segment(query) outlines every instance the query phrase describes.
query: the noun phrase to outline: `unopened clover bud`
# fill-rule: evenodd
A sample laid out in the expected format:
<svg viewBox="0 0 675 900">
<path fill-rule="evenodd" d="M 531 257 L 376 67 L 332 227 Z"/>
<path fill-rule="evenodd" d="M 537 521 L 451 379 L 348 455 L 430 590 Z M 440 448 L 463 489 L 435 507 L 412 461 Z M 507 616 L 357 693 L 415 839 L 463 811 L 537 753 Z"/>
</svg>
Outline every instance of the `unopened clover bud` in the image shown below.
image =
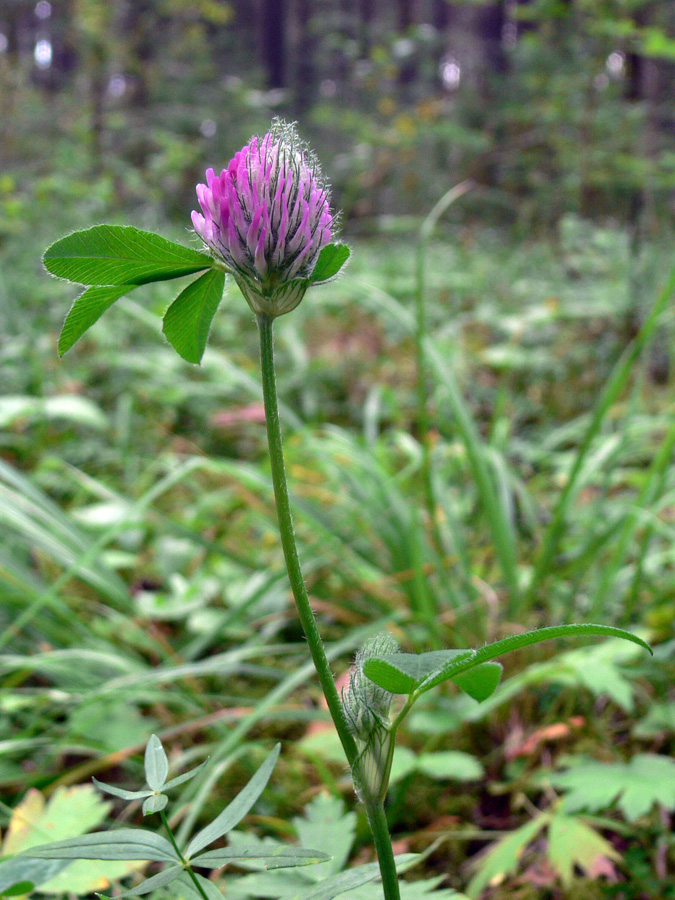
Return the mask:
<svg viewBox="0 0 675 900">
<path fill-rule="evenodd" d="M 261 138 L 254 137 L 238 152 L 219 176 L 210 168 L 206 174 L 207 183 L 196 186 L 201 212 L 192 212 L 193 226 L 207 247 L 235 278 L 254 313 L 275 317 L 291 311 L 300 303 L 307 289 L 321 250 L 330 243 L 336 230 L 336 218 L 331 211 L 329 189 L 314 155 L 300 139 L 294 125 L 275 119 L 270 131 Z"/>
<path fill-rule="evenodd" d="M 398 652 L 400 648 L 395 639 L 387 632 L 381 632 L 366 641 L 357 654 L 350 676 L 349 686 L 342 694 L 342 702 L 347 723 L 357 743 L 359 755 L 352 769 L 355 790 L 360 799 L 380 797 L 386 792 L 391 762 L 391 737 L 389 716 L 393 695 L 368 679 L 364 672 L 364 664 L 370 658 Z"/>
</svg>

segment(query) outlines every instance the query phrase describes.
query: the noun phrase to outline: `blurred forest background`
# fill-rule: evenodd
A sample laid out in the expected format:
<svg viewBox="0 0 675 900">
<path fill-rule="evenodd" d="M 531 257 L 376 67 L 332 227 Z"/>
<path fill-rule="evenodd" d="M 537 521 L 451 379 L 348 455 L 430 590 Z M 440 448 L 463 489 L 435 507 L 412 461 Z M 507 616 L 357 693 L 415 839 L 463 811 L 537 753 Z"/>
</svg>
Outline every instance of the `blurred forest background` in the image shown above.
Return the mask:
<svg viewBox="0 0 675 900">
<path fill-rule="evenodd" d="M 531 626 L 586 620 L 636 629 L 657 647 L 652 662 L 631 644 L 541 647 L 509 659 L 501 688 L 483 705 L 441 690 L 427 694 L 412 716 L 393 776 L 388 814 L 399 850 L 431 850 L 409 882 L 410 900 L 455 890 L 492 900 L 672 900 L 675 896 L 675 694 L 675 385 L 672 302 L 661 292 L 675 261 L 675 3 L 637 0 L 0 0 L 0 795 L 0 826 L 34 816 L 32 837 L 6 835 L 0 853 L 12 856 L 56 817 L 65 836 L 120 813 L 92 798 L 90 775 L 135 788 L 143 745 L 152 731 L 161 735 L 175 769 L 211 754 L 214 778 L 204 791 L 186 784 L 178 803 L 186 829 L 239 788 L 274 739 L 284 742 L 273 791 L 246 824 L 262 835 L 310 840 L 319 816 L 325 840 L 366 861 L 367 834 L 331 738 L 289 596 L 275 524 L 263 423 L 254 323 L 237 289 L 228 288 L 201 368 L 182 363 L 161 336 L 159 318 L 176 292 L 164 283 L 147 285 L 119 303 L 60 361 L 57 334 L 77 288 L 46 277 L 40 255 L 63 233 L 102 222 L 130 224 L 188 243 L 196 184 L 278 116 L 295 121 L 325 168 L 353 255 L 344 277 L 312 292 L 276 329 L 279 377 L 298 536 L 311 596 L 339 674 L 365 635 L 387 626 L 409 650 L 472 645 Z M 84 894 L 128 873 L 89 866 L 39 887 L 45 895 Z M 447 210 L 419 256 L 419 228 L 439 197 L 466 179 L 473 186 Z M 289 897 L 287 884 L 226 876 L 229 897 Z M 415 302 L 425 297 L 430 371 L 420 373 L 415 341 Z"/>
</svg>

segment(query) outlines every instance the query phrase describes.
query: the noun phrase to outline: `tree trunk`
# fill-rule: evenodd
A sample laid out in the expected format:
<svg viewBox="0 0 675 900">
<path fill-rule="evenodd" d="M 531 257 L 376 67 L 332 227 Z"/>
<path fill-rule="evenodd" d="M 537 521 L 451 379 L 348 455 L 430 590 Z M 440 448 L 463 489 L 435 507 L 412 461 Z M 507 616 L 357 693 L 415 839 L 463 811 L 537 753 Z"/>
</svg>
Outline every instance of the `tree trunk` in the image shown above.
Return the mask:
<svg viewBox="0 0 675 900">
<path fill-rule="evenodd" d="M 262 0 L 262 59 L 267 71 L 267 87 L 272 90 L 286 87 L 286 63 L 285 28 L 287 0 Z"/>
<path fill-rule="evenodd" d="M 297 0 L 297 9 L 299 24 L 298 59 L 296 73 L 296 106 L 298 114 L 304 113 L 311 107 L 314 97 L 315 76 L 314 63 L 314 54 L 315 40 L 312 30 L 312 0 Z"/>
<path fill-rule="evenodd" d="M 372 41 L 372 36 L 371 32 L 374 15 L 374 0 L 360 0 L 360 57 L 369 57 Z"/>
<path fill-rule="evenodd" d="M 414 21 L 413 10 L 413 0 L 398 0 L 398 30 L 401 35 L 405 36 L 412 26 Z M 401 87 L 405 88 L 414 82 L 417 68 L 414 59 L 410 57 L 406 57 L 401 63 L 399 70 L 398 81 Z"/>
</svg>

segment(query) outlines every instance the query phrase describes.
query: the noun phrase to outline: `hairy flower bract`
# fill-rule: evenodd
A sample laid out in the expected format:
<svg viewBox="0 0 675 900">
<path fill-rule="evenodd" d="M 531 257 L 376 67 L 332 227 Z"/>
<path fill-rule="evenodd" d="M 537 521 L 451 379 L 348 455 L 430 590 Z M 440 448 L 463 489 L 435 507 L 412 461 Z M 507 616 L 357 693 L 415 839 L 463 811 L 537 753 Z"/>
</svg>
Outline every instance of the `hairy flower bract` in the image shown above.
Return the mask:
<svg viewBox="0 0 675 900">
<path fill-rule="evenodd" d="M 193 226 L 206 245 L 234 276 L 254 312 L 276 316 L 292 310 L 303 297 L 321 249 L 331 241 L 336 223 L 330 208 L 329 189 L 314 155 L 298 136 L 295 126 L 276 120 L 263 138 L 254 137 L 238 152 L 219 176 L 210 168 L 206 174 L 207 183 L 196 186 L 201 212 L 192 212 Z"/>
</svg>

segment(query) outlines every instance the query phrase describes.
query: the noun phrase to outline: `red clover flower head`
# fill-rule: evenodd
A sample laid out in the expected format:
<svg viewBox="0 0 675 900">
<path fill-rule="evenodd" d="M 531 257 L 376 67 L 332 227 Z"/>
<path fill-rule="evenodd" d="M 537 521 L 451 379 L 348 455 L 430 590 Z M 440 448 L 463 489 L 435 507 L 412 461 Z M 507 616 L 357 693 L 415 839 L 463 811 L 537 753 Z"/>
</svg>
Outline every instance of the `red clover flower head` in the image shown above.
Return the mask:
<svg viewBox="0 0 675 900">
<path fill-rule="evenodd" d="M 294 125 L 275 119 L 270 131 L 261 138 L 253 137 L 217 176 L 212 168 L 206 171 L 207 183 L 196 185 L 201 212 L 192 212 L 192 225 L 208 248 L 234 276 L 254 312 L 274 317 L 290 311 L 298 305 L 304 295 L 321 249 L 331 241 L 337 221 L 330 208 L 329 189 L 314 155 L 300 139 Z"/>
</svg>

